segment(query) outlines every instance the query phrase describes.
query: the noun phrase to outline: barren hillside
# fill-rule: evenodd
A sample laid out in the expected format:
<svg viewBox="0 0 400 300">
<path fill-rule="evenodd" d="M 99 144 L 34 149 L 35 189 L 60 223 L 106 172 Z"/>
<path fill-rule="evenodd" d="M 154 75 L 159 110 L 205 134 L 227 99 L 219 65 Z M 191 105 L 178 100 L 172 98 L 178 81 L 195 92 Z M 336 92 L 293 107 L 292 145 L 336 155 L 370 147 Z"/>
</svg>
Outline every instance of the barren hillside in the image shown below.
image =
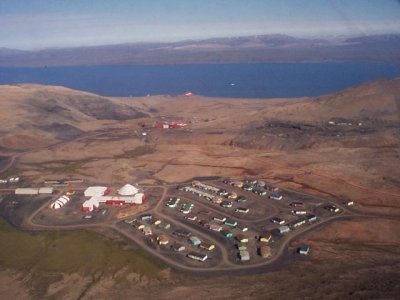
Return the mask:
<svg viewBox="0 0 400 300">
<path fill-rule="evenodd" d="M 184 276 L 166 268 L 152 277 L 129 271 L 118 249 L 109 250 L 113 243 L 95 244 L 104 262 L 82 259 L 82 251 L 65 251 L 75 263 L 81 259 L 83 263 L 74 269 L 67 263 L 68 273 L 57 264 L 41 271 L 14 267 L 21 265 L 20 256 L 16 260 L 13 249 L 22 250 L 21 245 L 35 245 L 36 251 L 23 252 L 25 260 L 41 268 L 33 254 L 45 258 L 42 253 L 53 253 L 56 258 L 60 248 L 54 247 L 67 236 L 60 236 L 19 233 L 3 228 L 1 245 L 5 246 L 10 263 L 5 271 L 0 263 L 0 294 L 8 298 L 17 295 L 22 299 L 71 298 L 89 299 L 99 297 L 116 299 L 133 297 L 159 299 L 181 298 L 196 299 L 207 297 L 222 299 L 235 297 L 245 299 L 315 298 L 320 299 L 354 298 L 359 299 L 394 299 L 399 290 L 399 241 L 398 237 L 400 208 L 400 171 L 398 167 L 400 143 L 399 101 L 400 79 L 377 81 L 314 99 L 227 99 L 196 96 L 162 96 L 135 98 L 108 98 L 64 88 L 34 85 L 0 86 L 0 170 L 7 170 L 2 176 L 19 175 L 26 185 L 42 185 L 46 178 L 81 177 L 85 184 L 103 184 L 120 186 L 122 182 L 134 182 L 144 187 L 173 186 L 200 177 L 256 178 L 296 191 L 298 195 L 311 194 L 322 199 L 333 199 L 339 203 L 350 200 L 356 203 L 350 209 L 358 216 L 340 223 L 330 223 L 311 233 L 306 233 L 290 243 L 288 260 L 269 273 L 225 276 L 216 275 L 212 278 Z M 311 245 L 311 256 L 299 258 L 294 252 L 302 242 Z M 161 129 L 153 126 L 158 123 L 172 124 L 185 121 L 189 127 Z M 124 250 L 130 256 L 129 261 L 148 262 L 145 258 Z M 79 269 L 88 267 L 89 262 L 93 262 L 93 272 L 81 275 Z M 75 239 L 63 241 L 75 250 Z M 87 236 L 79 241 L 87 245 Z M 110 267 L 113 273 L 105 272 Z M 116 260 L 109 260 L 111 254 Z"/>
<path fill-rule="evenodd" d="M 24 85 L 10 85 L 0 86 L 0 116 L 1 132 L 0 145 L 6 148 L 31 148 L 37 146 L 43 146 L 56 141 L 73 139 L 83 134 L 86 130 L 85 126 L 89 123 L 97 127 L 96 121 L 136 119 L 145 115 L 126 105 L 93 94 L 71 90 L 63 87 L 54 87 L 26 84 Z"/>
</svg>

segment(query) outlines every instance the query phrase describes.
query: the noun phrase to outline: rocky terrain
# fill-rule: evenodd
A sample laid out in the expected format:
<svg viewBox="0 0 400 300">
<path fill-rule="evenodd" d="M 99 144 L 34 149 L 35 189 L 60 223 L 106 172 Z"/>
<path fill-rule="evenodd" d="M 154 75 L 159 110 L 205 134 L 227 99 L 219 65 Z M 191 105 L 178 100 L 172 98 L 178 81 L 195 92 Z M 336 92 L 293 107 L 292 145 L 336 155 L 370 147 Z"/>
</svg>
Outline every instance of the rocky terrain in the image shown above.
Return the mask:
<svg viewBox="0 0 400 300">
<path fill-rule="evenodd" d="M 112 45 L 93 46 L 69 48 L 55 48 L 32 50 L 24 50 L 0 48 L 0 66 L 39 67 L 47 66 L 88 65 L 167 64 L 232 63 L 320 62 L 393 62 L 398 63 L 400 59 L 399 52 L 400 34 L 389 34 L 362 36 L 349 38 L 343 37 L 313 38 L 298 38 L 290 36 L 277 34 L 269 35 L 245 36 L 222 38 L 216 38 L 201 40 L 188 40 L 176 42 L 131 43 Z"/>
<path fill-rule="evenodd" d="M 312 254 L 305 258 L 294 257 L 275 270 L 264 274 L 236 275 L 207 278 L 189 276 L 164 267 L 155 275 L 141 275 L 135 271 L 122 269 L 88 274 L 76 269 L 54 269 L 50 272 L 37 265 L 26 269 L 0 260 L 0 297 L 6 299 L 15 294 L 21 299 L 90 299 L 97 298 L 118 299 L 122 297 L 158 299 L 184 298 L 193 299 L 207 298 L 271 299 L 290 298 L 331 299 L 345 298 L 364 299 L 395 299 L 400 291 L 399 269 L 400 172 L 398 165 L 400 154 L 400 79 L 374 81 L 329 95 L 308 99 L 234 99 L 176 96 L 163 96 L 136 98 L 106 98 L 65 88 L 34 85 L 0 86 L 0 103 L 0 170 L 7 169 L 6 174 L 23 176 L 26 182 L 39 183 L 50 177 L 83 177 L 87 182 L 102 183 L 137 182 L 141 184 L 178 183 L 197 177 L 219 176 L 264 178 L 295 190 L 338 199 L 356 201 L 355 211 L 373 212 L 375 217 L 355 219 L 327 225 L 315 231 L 304 235 L 290 245 L 291 254 L 302 243 L 311 244 Z M 161 122 L 188 122 L 188 129 L 157 129 L 152 126 Z M 32 278 L 36 272 L 41 280 L 36 281 Z"/>
</svg>

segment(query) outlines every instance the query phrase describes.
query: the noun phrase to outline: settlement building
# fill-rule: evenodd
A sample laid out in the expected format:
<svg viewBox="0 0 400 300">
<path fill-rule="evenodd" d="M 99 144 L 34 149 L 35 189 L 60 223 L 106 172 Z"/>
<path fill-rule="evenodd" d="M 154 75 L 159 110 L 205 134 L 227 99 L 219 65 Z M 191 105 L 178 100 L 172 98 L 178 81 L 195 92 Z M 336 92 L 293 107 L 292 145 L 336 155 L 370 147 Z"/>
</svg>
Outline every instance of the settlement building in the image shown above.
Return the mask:
<svg viewBox="0 0 400 300">
<path fill-rule="evenodd" d="M 248 251 L 246 250 L 242 250 L 244 251 L 240 251 L 239 254 L 242 262 L 243 261 L 248 261 L 250 260 L 250 256 Z"/>
<path fill-rule="evenodd" d="M 201 243 L 200 246 L 200 248 L 210 251 L 213 251 L 211 250 L 215 249 L 215 245 L 214 244 L 206 243 Z"/>
<path fill-rule="evenodd" d="M 201 245 L 201 241 L 198 237 L 194 236 L 191 236 L 189 239 L 189 240 L 192 244 L 193 246 L 197 246 L 196 247 Z"/>
<path fill-rule="evenodd" d="M 165 245 L 169 243 L 168 237 L 165 235 L 160 235 L 160 237 L 159 235 L 157 239 L 159 244 L 160 245 Z"/>
<path fill-rule="evenodd" d="M 267 243 L 269 243 L 272 237 L 271 233 L 267 231 L 265 232 L 264 233 L 260 235 L 260 242 Z"/>
<path fill-rule="evenodd" d="M 188 257 L 195 260 L 201 261 L 205 261 L 208 257 L 207 255 L 201 253 L 191 252 L 187 254 L 187 258 Z"/>
<path fill-rule="evenodd" d="M 270 199 L 275 200 L 282 200 L 283 199 L 282 195 L 277 194 L 273 194 L 269 196 Z"/>
<path fill-rule="evenodd" d="M 298 248 L 298 253 L 304 255 L 308 255 L 310 250 L 310 247 L 306 245 L 304 245 Z"/>
<path fill-rule="evenodd" d="M 280 226 L 278 229 L 279 233 L 282 234 L 290 231 L 290 229 L 287 225 L 282 225 L 284 226 Z"/>
</svg>

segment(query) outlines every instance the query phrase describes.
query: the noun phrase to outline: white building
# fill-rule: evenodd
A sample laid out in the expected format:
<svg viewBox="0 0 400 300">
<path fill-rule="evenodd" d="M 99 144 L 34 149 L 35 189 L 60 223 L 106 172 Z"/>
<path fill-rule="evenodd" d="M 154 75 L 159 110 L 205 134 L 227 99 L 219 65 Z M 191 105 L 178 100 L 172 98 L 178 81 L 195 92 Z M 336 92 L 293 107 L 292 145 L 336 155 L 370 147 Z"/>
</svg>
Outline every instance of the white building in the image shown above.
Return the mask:
<svg viewBox="0 0 400 300">
<path fill-rule="evenodd" d="M 109 194 L 110 190 L 108 187 L 100 186 L 90 186 L 92 187 L 88 187 L 84 192 L 84 196 L 86 197 L 101 196 Z"/>
<path fill-rule="evenodd" d="M 134 204 L 138 205 L 142 204 L 146 200 L 146 196 L 142 193 L 138 193 L 132 196 L 109 196 L 105 195 L 101 196 L 94 196 L 84 202 L 82 206 L 82 211 L 87 212 L 93 211 L 99 207 L 100 203 L 104 203 L 107 205 L 123 205 L 127 204 L 134 205 Z"/>
</svg>

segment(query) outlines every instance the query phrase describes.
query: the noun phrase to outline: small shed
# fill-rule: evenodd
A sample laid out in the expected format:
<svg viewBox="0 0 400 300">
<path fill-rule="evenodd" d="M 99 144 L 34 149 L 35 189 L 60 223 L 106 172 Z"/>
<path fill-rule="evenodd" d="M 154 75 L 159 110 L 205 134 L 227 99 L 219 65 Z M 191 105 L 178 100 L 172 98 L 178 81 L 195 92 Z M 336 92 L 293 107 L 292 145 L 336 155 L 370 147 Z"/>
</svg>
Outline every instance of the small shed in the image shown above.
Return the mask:
<svg viewBox="0 0 400 300">
<path fill-rule="evenodd" d="M 232 238 L 233 237 L 233 233 L 227 230 L 222 230 L 221 233 L 227 238 Z"/>
<path fill-rule="evenodd" d="M 247 250 L 248 246 L 247 247 L 247 243 L 240 242 L 238 245 L 238 250 L 241 251 Z"/>
<path fill-rule="evenodd" d="M 280 226 L 278 229 L 279 233 L 281 234 L 286 233 L 290 231 L 290 228 L 286 225 L 282 225 L 284 226 Z"/>
<path fill-rule="evenodd" d="M 197 246 L 196 247 L 201 245 L 201 241 L 198 237 L 194 236 L 191 236 L 189 239 L 189 240 L 192 244 L 193 246 Z"/>
<path fill-rule="evenodd" d="M 232 227 L 236 227 L 238 225 L 237 221 L 233 220 L 227 220 L 223 223 L 227 226 Z"/>
<path fill-rule="evenodd" d="M 267 243 L 269 243 L 270 239 L 271 241 L 272 236 L 270 232 L 266 231 L 264 232 L 260 235 L 260 242 Z"/>
<path fill-rule="evenodd" d="M 165 235 L 159 235 L 157 239 L 160 246 L 161 245 L 165 245 L 169 243 L 168 237 Z"/>
<path fill-rule="evenodd" d="M 181 244 L 176 242 L 176 244 L 175 242 L 172 246 L 172 249 L 177 252 L 181 252 L 185 250 L 185 246 L 181 245 Z"/>
<path fill-rule="evenodd" d="M 244 251 L 240 251 L 239 254 L 242 262 L 243 261 L 248 261 L 250 260 L 250 256 L 248 251 L 246 250 L 242 250 Z"/>
<path fill-rule="evenodd" d="M 200 248 L 210 251 L 214 250 L 215 249 L 215 245 L 214 244 L 206 243 L 201 243 L 200 246 Z"/>
<path fill-rule="evenodd" d="M 304 245 L 298 248 L 298 253 L 304 255 L 308 255 L 310 250 L 310 247 L 306 245 Z"/>
<path fill-rule="evenodd" d="M 248 243 L 248 238 L 245 236 L 241 234 L 236 235 L 236 240 L 242 243 Z"/>
</svg>

